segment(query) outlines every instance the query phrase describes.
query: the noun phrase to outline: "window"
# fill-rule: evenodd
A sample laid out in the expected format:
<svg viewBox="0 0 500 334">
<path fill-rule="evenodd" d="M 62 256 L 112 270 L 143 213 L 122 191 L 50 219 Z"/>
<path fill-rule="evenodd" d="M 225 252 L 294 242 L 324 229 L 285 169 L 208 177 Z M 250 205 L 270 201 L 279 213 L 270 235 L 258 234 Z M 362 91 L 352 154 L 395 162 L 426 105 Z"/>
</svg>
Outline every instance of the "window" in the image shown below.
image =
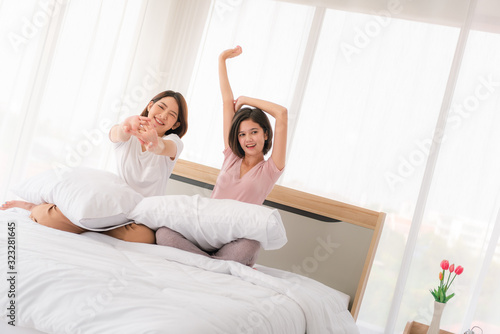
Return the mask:
<svg viewBox="0 0 500 334">
<path fill-rule="evenodd" d="M 310 26 L 314 15 L 314 8 L 307 6 L 261 0 L 239 2 L 239 6 L 229 7 L 224 12 L 220 9 L 227 1 L 216 2 L 206 30 L 206 36 L 199 53 L 198 62 L 187 97 L 189 106 L 190 128 L 183 140 L 186 143 L 182 158 L 195 162 L 218 168 L 222 165 L 224 145 L 222 135 L 222 106 L 218 78 L 218 56 L 224 50 L 240 45 L 244 49 L 241 56 L 227 61 L 229 79 L 235 96 L 246 95 L 272 101 L 288 107 L 292 118 L 297 111 L 290 104 L 293 98 Z"/>
<path fill-rule="evenodd" d="M 438 4 L 404 3 L 404 7 L 382 8 L 372 2 L 353 8 L 335 1 L 327 2 L 332 8 L 320 7 L 326 2 L 278 1 L 215 1 L 200 49 L 188 96 L 192 126 L 187 136 L 183 159 L 219 168 L 222 163 L 222 108 L 217 77 L 217 57 L 221 51 L 239 44 L 243 47 L 243 56 L 228 61 L 228 71 L 234 94 L 255 96 L 282 104 L 289 109 L 289 144 L 286 170 L 278 183 L 285 186 L 389 213 L 358 321 L 361 332 L 381 332 L 393 327 L 402 330 L 407 320 L 426 322 L 432 311 L 432 297 L 428 290 L 435 283 L 434 268 L 445 257 L 452 257 L 475 272 L 488 268 L 498 272 L 497 264 L 488 260 L 486 248 L 499 240 L 490 240 L 499 206 L 498 177 L 490 173 L 498 169 L 498 142 L 494 110 L 498 110 L 497 73 L 490 70 L 498 66 L 497 34 L 472 31 L 448 118 L 446 132 L 435 170 L 424 178 L 430 148 L 446 94 L 461 29 L 468 9 L 468 2 L 459 2 L 454 9 L 441 11 Z M 479 277 L 472 274 L 457 284 L 461 296 L 453 311 L 443 317 L 443 328 L 456 331 L 472 327 L 469 323 L 480 320 L 489 323 L 492 329 L 497 326 L 487 305 L 486 293 L 480 293 L 474 282 Z M 416 214 L 424 215 L 409 277 L 405 284 L 401 305 L 397 311 L 390 310 L 390 303 L 379 303 L 392 299 L 411 224 Z M 417 202 L 428 195 L 422 191 L 423 182 L 432 182 L 427 204 L 415 211 Z M 486 111 L 476 118 L 466 108 Z M 465 252 L 474 249 L 475 256 Z M 485 278 L 485 286 L 493 282 Z M 480 302 L 471 306 L 473 299 Z"/>
</svg>

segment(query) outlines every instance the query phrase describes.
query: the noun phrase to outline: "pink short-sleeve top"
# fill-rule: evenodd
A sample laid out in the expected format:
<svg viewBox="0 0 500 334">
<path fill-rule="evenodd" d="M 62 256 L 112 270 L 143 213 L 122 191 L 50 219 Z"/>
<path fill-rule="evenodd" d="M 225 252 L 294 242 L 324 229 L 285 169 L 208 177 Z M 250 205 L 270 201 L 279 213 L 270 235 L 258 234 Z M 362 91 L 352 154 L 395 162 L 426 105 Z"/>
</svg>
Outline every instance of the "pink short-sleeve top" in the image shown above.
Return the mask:
<svg viewBox="0 0 500 334">
<path fill-rule="evenodd" d="M 242 159 L 235 155 L 229 147 L 224 150 L 224 161 L 216 182 L 211 198 L 218 199 L 232 199 L 244 202 L 261 205 L 274 186 L 274 185 L 285 169 L 279 170 L 272 159 L 264 160 L 260 162 L 240 178 L 240 171 Z"/>
</svg>

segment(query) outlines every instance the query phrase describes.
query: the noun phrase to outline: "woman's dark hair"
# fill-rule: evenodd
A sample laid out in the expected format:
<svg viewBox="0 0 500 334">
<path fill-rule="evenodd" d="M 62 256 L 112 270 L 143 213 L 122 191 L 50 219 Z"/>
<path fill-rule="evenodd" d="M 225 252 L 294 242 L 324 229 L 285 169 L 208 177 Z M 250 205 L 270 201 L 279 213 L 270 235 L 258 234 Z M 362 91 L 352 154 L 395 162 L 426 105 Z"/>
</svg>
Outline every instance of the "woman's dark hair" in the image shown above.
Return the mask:
<svg viewBox="0 0 500 334">
<path fill-rule="evenodd" d="M 271 149 L 272 145 L 272 141 L 273 133 L 270 122 L 266 114 L 260 109 L 256 108 L 244 107 L 237 111 L 233 117 L 231 127 L 229 133 L 228 142 L 229 146 L 235 155 L 241 158 L 245 157 L 245 153 L 243 149 L 240 145 L 238 140 L 238 136 L 241 122 L 249 119 L 261 126 L 267 138 L 264 144 L 263 151 L 264 156 Z"/>
<path fill-rule="evenodd" d="M 167 90 L 160 93 L 155 96 L 150 100 L 155 103 L 163 98 L 168 97 L 172 97 L 177 101 L 179 111 L 178 116 L 178 122 L 181 124 L 176 128 L 167 130 L 163 136 L 173 133 L 177 134 L 181 138 L 186 134 L 188 127 L 188 111 L 187 104 L 182 94 L 171 90 Z M 147 117 L 149 113 L 147 105 L 141 114 L 141 116 Z"/>
</svg>

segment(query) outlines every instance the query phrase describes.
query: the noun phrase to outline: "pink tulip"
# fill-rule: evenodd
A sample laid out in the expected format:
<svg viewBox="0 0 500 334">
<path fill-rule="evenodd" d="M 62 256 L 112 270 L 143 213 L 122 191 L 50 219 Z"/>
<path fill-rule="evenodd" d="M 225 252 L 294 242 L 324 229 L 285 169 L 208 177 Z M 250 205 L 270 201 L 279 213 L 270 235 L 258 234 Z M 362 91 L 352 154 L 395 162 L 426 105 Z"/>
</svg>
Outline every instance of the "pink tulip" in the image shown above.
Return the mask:
<svg viewBox="0 0 500 334">
<path fill-rule="evenodd" d="M 439 280 L 442 281 L 444 277 L 443 278 L 443 273 L 441 272 L 439 272 Z"/>
<path fill-rule="evenodd" d="M 443 260 L 440 265 L 442 266 L 440 267 L 444 270 L 447 270 L 449 267 L 449 262 L 447 260 Z"/>
<path fill-rule="evenodd" d="M 461 266 L 458 266 L 455 270 L 455 274 L 458 275 L 460 275 L 464 270 L 465 269 Z"/>
<path fill-rule="evenodd" d="M 453 263 L 449 268 L 450 273 L 453 273 L 455 268 Z"/>
</svg>

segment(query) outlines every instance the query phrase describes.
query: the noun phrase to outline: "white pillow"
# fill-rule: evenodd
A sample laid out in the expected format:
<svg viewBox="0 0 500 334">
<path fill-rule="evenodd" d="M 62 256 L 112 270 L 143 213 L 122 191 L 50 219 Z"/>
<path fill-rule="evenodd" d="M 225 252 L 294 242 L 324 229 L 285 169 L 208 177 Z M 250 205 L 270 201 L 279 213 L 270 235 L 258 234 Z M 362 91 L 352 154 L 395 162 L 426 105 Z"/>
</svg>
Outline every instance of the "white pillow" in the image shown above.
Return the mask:
<svg viewBox="0 0 500 334">
<path fill-rule="evenodd" d="M 13 190 L 15 194 L 24 199 L 35 204 L 48 203 L 54 203 L 69 220 L 74 224 L 89 230 L 100 231 L 108 230 L 125 224 L 129 221 L 127 215 L 144 197 L 135 191 L 116 175 L 107 171 L 88 168 L 74 168 L 59 174 L 53 169 L 34 176 L 16 186 Z"/>
<path fill-rule="evenodd" d="M 168 227 L 180 233 L 205 251 L 212 251 L 218 249 L 223 245 L 239 238 L 245 238 L 259 241 L 264 249 L 279 249 L 287 242 L 286 233 L 278 210 L 228 199 L 213 199 L 199 196 L 175 195 L 145 197 L 127 217 L 132 220 L 145 225 L 154 230 L 164 226 Z"/>
</svg>

